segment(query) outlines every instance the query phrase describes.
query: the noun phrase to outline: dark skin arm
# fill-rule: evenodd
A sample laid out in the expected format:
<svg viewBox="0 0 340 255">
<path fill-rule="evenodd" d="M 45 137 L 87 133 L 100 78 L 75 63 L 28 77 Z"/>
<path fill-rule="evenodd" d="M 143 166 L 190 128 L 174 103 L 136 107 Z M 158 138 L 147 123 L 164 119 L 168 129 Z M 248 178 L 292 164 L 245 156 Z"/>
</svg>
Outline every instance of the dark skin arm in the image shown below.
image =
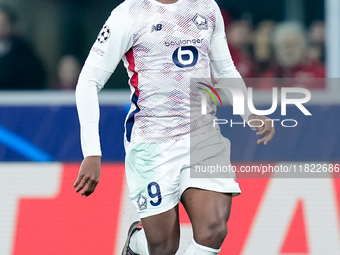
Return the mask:
<svg viewBox="0 0 340 255">
<path fill-rule="evenodd" d="M 75 190 L 77 193 L 82 190 L 81 195 L 87 197 L 93 193 L 99 181 L 101 173 L 101 156 L 87 156 L 83 161 L 80 167 L 79 173 L 74 185 Z"/>
</svg>

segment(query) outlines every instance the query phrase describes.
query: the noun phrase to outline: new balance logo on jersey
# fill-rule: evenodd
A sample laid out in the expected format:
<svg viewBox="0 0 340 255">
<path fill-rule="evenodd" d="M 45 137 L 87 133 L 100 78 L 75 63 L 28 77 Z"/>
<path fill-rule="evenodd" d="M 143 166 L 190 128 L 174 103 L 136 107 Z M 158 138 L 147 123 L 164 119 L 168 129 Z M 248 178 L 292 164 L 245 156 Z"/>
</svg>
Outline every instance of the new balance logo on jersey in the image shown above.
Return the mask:
<svg viewBox="0 0 340 255">
<path fill-rule="evenodd" d="M 162 24 L 156 24 L 158 25 L 153 25 L 151 31 L 151 33 L 155 31 L 161 31 L 163 27 Z"/>
<path fill-rule="evenodd" d="M 198 29 L 203 30 L 207 30 L 208 28 L 208 24 L 207 19 L 200 15 L 201 14 L 196 14 L 193 19 L 192 19 L 195 24 L 198 28 Z"/>
</svg>

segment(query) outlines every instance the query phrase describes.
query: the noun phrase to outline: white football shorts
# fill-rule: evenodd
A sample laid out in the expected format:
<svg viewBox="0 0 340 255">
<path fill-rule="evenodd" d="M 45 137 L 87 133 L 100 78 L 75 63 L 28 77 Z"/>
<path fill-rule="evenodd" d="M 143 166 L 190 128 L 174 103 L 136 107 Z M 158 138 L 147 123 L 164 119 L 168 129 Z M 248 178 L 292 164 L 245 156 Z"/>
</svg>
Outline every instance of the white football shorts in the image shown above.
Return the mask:
<svg viewBox="0 0 340 255">
<path fill-rule="evenodd" d="M 193 164 L 197 165 L 204 162 L 204 165 L 215 165 L 217 164 L 230 165 L 230 141 L 222 136 L 218 130 L 201 135 L 198 143 L 190 145 L 190 137 L 181 140 L 155 144 L 137 143 L 130 143 L 125 140 L 125 149 L 126 153 L 125 166 L 130 198 L 141 218 L 147 217 L 165 212 L 176 206 L 179 202 L 182 194 L 186 189 L 192 187 L 224 193 L 230 193 L 234 196 L 242 194 L 234 172 L 227 178 L 214 178 L 210 177 L 198 178 L 191 178 L 190 171 L 195 171 Z"/>
</svg>

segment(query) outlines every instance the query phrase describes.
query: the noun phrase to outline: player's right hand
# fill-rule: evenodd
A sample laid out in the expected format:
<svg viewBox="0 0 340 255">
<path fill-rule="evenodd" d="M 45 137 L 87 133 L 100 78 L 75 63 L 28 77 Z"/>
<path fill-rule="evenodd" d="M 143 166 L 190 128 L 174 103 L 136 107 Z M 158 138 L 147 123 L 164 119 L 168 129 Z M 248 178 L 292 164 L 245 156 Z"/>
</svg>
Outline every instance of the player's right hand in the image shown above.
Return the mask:
<svg viewBox="0 0 340 255">
<path fill-rule="evenodd" d="M 82 190 L 81 195 L 86 197 L 92 194 L 94 191 L 99 181 L 101 173 L 101 157 L 99 156 L 87 156 L 83 161 L 80 167 L 78 177 L 75 182 L 74 185 L 75 190 L 77 193 Z"/>
</svg>

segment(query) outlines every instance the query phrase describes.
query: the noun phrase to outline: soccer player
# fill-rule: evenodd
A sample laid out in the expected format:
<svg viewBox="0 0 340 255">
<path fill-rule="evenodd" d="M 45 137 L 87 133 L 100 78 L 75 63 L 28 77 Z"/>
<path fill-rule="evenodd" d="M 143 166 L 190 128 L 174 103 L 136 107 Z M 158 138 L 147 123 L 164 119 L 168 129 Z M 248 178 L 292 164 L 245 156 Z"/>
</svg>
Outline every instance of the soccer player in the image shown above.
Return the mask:
<svg viewBox="0 0 340 255">
<path fill-rule="evenodd" d="M 182 203 L 191 221 L 193 229 L 193 238 L 183 254 L 189 255 L 218 254 L 221 246 L 227 234 L 227 226 L 233 197 L 241 192 L 234 175 L 229 178 L 190 178 L 190 171 L 194 164 L 215 164 L 230 165 L 230 145 L 229 140 L 221 136 L 219 128 L 212 125 L 215 118 L 216 107 L 212 99 L 207 99 L 207 115 L 200 114 L 203 91 L 202 83 L 192 82 L 192 78 L 210 78 L 212 74 L 217 82 L 224 78 L 236 78 L 242 80 L 232 61 L 227 44 L 222 16 L 218 7 L 214 0 L 126 0 L 112 12 L 94 44 L 81 73 L 76 90 L 76 99 L 81 128 L 81 141 L 84 158 L 74 185 L 76 192 L 82 191 L 81 195 L 89 196 L 95 189 L 100 177 L 101 152 L 98 127 L 99 117 L 98 93 L 114 71 L 118 63 L 122 58 L 129 75 L 129 83 L 131 90 L 131 109 L 126 118 L 125 127 L 124 142 L 126 154 L 125 165 L 130 197 L 140 216 L 141 222 L 136 222 L 131 225 L 122 255 L 138 254 L 143 255 L 174 255 L 178 249 L 180 232 L 178 202 Z M 275 132 L 270 122 L 265 117 L 253 115 L 247 109 L 243 117 L 246 121 L 254 119 L 263 123 L 257 134 L 264 136 L 257 142 L 266 144 L 271 140 Z M 246 88 L 243 81 L 235 83 L 246 95 Z"/>
</svg>

